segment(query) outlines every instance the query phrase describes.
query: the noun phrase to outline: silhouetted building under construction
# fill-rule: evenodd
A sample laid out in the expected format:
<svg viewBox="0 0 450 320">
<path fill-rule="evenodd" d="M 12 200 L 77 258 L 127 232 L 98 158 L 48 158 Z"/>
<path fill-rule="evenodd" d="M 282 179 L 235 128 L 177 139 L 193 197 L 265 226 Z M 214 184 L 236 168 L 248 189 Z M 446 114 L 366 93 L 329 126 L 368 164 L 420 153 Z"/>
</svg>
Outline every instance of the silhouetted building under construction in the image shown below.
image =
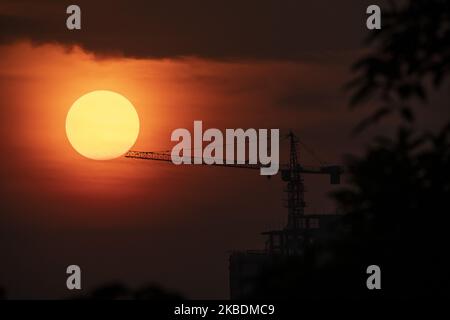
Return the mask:
<svg viewBox="0 0 450 320">
<path fill-rule="evenodd" d="M 326 240 L 329 229 L 333 227 L 339 216 L 335 214 L 317 214 L 311 215 L 305 214 L 304 187 L 302 173 L 323 174 L 330 175 L 330 184 L 339 184 L 342 168 L 337 166 L 322 166 L 318 168 L 310 168 L 302 166 L 298 163 L 297 150 L 297 139 L 291 132 L 290 137 L 290 164 L 281 170 L 282 178 L 287 184 L 285 191 L 287 195 L 288 220 L 285 229 L 269 231 L 261 233 L 266 237 L 265 250 L 249 250 L 241 252 L 234 252 L 230 255 L 229 262 L 230 296 L 232 300 L 252 296 L 259 277 L 268 269 L 292 256 L 302 256 L 306 245 L 313 243 L 318 240 Z"/>
</svg>

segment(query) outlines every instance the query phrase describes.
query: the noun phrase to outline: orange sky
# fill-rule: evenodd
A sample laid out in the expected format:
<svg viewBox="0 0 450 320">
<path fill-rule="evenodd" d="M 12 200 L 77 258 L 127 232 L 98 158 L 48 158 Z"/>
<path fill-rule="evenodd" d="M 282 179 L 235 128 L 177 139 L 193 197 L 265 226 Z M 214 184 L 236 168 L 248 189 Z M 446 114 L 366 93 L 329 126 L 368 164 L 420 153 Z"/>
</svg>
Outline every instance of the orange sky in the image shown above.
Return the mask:
<svg viewBox="0 0 450 320">
<path fill-rule="evenodd" d="M 371 105 L 349 112 L 347 94 L 341 89 L 352 77 L 349 67 L 360 58 L 361 40 L 366 36 L 365 11 L 370 1 L 225 1 L 171 2 L 133 1 L 76 1 L 82 9 L 82 30 L 68 31 L 64 22 L 68 1 L 3 0 L 0 4 L 0 147 L 2 151 L 0 162 L 0 262 L 0 287 L 6 287 L 8 298 L 53 298 L 67 295 L 64 269 L 71 264 L 82 265 L 85 290 L 118 280 L 134 288 L 154 282 L 192 298 L 228 298 L 228 253 L 232 250 L 258 249 L 264 245 L 260 232 L 285 227 L 287 211 L 283 206 L 283 183 L 279 177 L 263 178 L 257 171 L 201 166 L 175 166 L 169 163 L 142 161 L 123 158 L 107 161 L 85 159 L 71 147 L 65 132 L 66 114 L 74 101 L 87 92 L 103 89 L 120 93 L 133 103 L 139 116 L 141 130 L 134 149 L 152 151 L 171 149 L 170 134 L 176 128 L 192 128 L 193 120 L 203 120 L 203 128 L 279 128 L 282 135 L 291 129 L 326 162 L 341 164 L 346 153 L 362 153 L 374 134 L 389 134 L 396 119 L 388 119 L 354 139 L 349 135 L 357 123 L 374 110 Z M 326 195 L 340 186 L 330 186 L 328 177 L 306 176 L 307 213 L 333 212 L 334 202 Z M 418 126 L 433 130 L 442 119 L 447 119 L 449 90 L 443 90 L 428 100 L 434 108 L 416 114 Z M 318 164 L 303 148 L 300 152 L 301 164 Z M 286 142 L 281 140 L 280 160 L 287 162 Z"/>
<path fill-rule="evenodd" d="M 0 115 L 1 145 L 3 157 L 0 169 L 3 199 L 0 233 L 7 241 L 2 242 L 5 263 L 0 280 L 11 291 L 11 295 L 44 296 L 48 292 L 64 294 L 58 279 L 50 275 L 76 260 L 90 271 L 89 288 L 118 278 L 131 285 L 153 280 L 195 298 L 227 297 L 227 250 L 262 247 L 259 232 L 284 225 L 286 212 L 282 205 L 282 184 L 279 178 L 268 180 L 254 171 L 186 166 L 180 167 L 165 163 L 140 161 L 122 158 L 109 161 L 97 161 L 84 158 L 71 148 L 65 133 L 65 120 L 67 112 L 74 101 L 86 92 L 103 89 L 119 92 L 133 103 L 140 117 L 141 129 L 135 148 L 143 150 L 165 150 L 171 148 L 170 135 L 174 129 L 184 127 L 191 128 L 194 120 L 203 120 L 204 127 L 233 128 L 280 128 L 282 133 L 292 128 L 320 146 L 321 155 L 330 161 L 337 161 L 342 151 L 335 147 L 346 141 L 351 120 L 336 116 L 347 107 L 336 83 L 341 83 L 346 67 L 338 64 L 332 65 L 280 62 L 231 62 L 196 59 L 157 60 L 120 58 L 98 59 L 75 48 L 69 50 L 57 45 L 32 46 L 25 42 L 0 47 Z M 327 177 L 308 180 L 310 211 L 333 210 L 332 202 L 323 198 L 329 190 Z M 34 274 L 26 270 L 27 261 L 34 261 Z M 181 261 L 189 277 L 182 276 L 179 265 Z M 282 148 L 281 159 L 285 159 L 286 148 Z M 301 96 L 291 96 L 293 91 L 299 91 Z M 311 163 L 311 159 L 303 154 L 304 160 Z M 166 254 L 177 251 L 176 256 Z"/>
<path fill-rule="evenodd" d="M 261 231 L 283 227 L 287 213 L 283 206 L 283 184 L 278 177 L 267 180 L 254 171 L 190 166 L 174 166 L 168 163 L 150 162 L 122 158 L 109 161 L 97 161 L 84 158 L 71 148 L 65 133 L 65 120 L 67 112 L 74 101 L 86 92 L 103 89 L 115 91 L 125 96 L 133 103 L 140 117 L 141 130 L 134 149 L 154 151 L 171 149 L 170 134 L 174 129 L 184 127 L 191 129 L 194 120 L 202 120 L 205 128 L 280 128 L 282 134 L 292 129 L 327 162 L 342 163 L 342 155 L 361 149 L 361 141 L 368 138 L 349 139 L 350 131 L 361 117 L 361 112 L 348 112 L 347 99 L 341 89 L 348 77 L 348 65 L 353 57 L 344 59 L 340 56 L 327 62 L 222 61 L 192 58 L 180 59 L 135 59 L 119 57 L 99 59 L 76 48 L 68 49 L 58 45 L 31 46 L 26 41 L 0 47 L 0 123 L 2 158 L 0 170 L 3 199 L 0 220 L 0 235 L 8 239 L 1 242 L 4 263 L 0 283 L 11 289 L 11 296 L 27 293 L 27 297 L 65 294 L 59 279 L 52 276 L 76 260 L 90 271 L 90 288 L 117 278 L 131 285 L 139 285 L 146 281 L 156 281 L 167 287 L 178 289 L 191 298 L 227 298 L 227 250 L 260 248 L 263 240 L 258 236 Z M 308 212 L 331 212 L 335 206 L 326 194 L 333 190 L 326 177 L 306 177 Z M 310 155 L 301 151 L 300 156 L 304 164 L 317 164 Z M 286 144 L 281 141 L 281 162 L 286 161 Z M 34 261 L 35 274 L 27 270 L 28 261 Z M 180 262 L 189 276 L 185 277 L 180 271 Z"/>
<path fill-rule="evenodd" d="M 102 89 L 115 91 L 125 96 L 134 104 L 140 119 L 141 130 L 134 149 L 152 151 L 171 149 L 170 134 L 174 129 L 184 127 L 192 130 L 193 120 L 202 120 L 205 128 L 281 128 L 281 134 L 292 128 L 326 162 L 342 163 L 342 155 L 356 150 L 361 139 L 348 140 L 351 129 L 361 117 L 361 112 L 348 113 L 347 100 L 341 89 L 348 77 L 348 66 L 339 62 L 323 62 L 215 61 L 195 58 L 177 59 L 135 59 L 119 57 L 100 59 L 75 47 L 70 49 L 57 45 L 32 46 L 27 42 L 20 42 L 0 47 L 0 97 L 3 102 L 1 114 L 2 146 L 6 154 L 21 155 L 4 158 L 4 173 L 8 178 L 8 193 L 24 195 L 28 197 L 47 198 L 49 204 L 56 199 L 63 202 L 66 197 L 76 202 L 92 198 L 108 205 L 96 212 L 106 212 L 110 223 L 117 218 L 119 223 L 132 223 L 148 217 L 132 210 L 126 214 L 134 217 L 123 221 L 121 212 L 131 203 L 151 202 L 163 208 L 172 201 L 175 179 L 181 171 L 186 179 L 177 195 L 181 199 L 195 202 L 184 191 L 192 189 L 189 181 L 212 177 L 218 169 L 199 170 L 194 177 L 188 168 L 181 169 L 167 164 L 137 161 L 123 158 L 100 162 L 84 158 L 71 148 L 65 133 L 65 118 L 70 107 L 77 98 L 90 91 Z M 333 207 L 332 202 L 323 198 L 323 184 L 317 184 L 314 179 L 308 186 L 312 192 L 307 196 L 313 210 L 328 210 Z M 49 210 L 47 214 L 37 210 L 33 215 L 53 214 L 64 223 L 76 221 L 85 222 L 84 214 L 62 214 L 57 210 Z M 300 156 L 304 164 L 318 164 L 308 153 L 302 151 Z M 106 224 L 95 215 L 86 211 L 92 223 Z M 287 151 L 286 144 L 281 143 L 281 162 L 286 161 Z M 111 200 L 118 205 L 117 210 L 110 210 Z M 231 182 L 223 187 L 235 188 Z M 274 199 L 279 202 L 281 192 Z M 160 219 L 162 214 L 151 216 Z M 153 183 L 159 188 L 150 188 Z"/>
<path fill-rule="evenodd" d="M 98 162 L 83 158 L 72 149 L 66 138 L 64 126 L 67 112 L 73 102 L 80 96 L 89 91 L 103 89 L 119 92 L 128 98 L 135 106 L 141 120 L 141 131 L 134 149 L 140 150 L 164 150 L 171 149 L 170 134 L 175 128 L 184 127 L 191 128 L 193 120 L 203 120 L 205 127 L 258 127 L 289 128 L 301 126 L 304 131 L 334 120 L 321 110 L 305 105 L 301 115 L 307 122 L 296 116 L 299 111 L 292 107 L 278 108 L 279 118 L 273 118 L 275 100 L 289 90 L 289 86 L 303 86 L 305 91 L 314 92 L 317 86 L 330 86 L 340 74 L 332 74 L 323 77 L 324 67 L 297 63 L 248 63 L 214 62 L 194 59 L 178 60 L 142 60 L 119 58 L 97 59 L 75 47 L 70 50 L 54 45 L 33 47 L 28 43 L 23 42 L 1 48 L 0 76 L 5 79 L 1 93 L 3 101 L 8 101 L 7 111 L 3 110 L 5 123 L 11 140 L 5 143 L 15 151 L 29 155 L 13 162 L 23 164 L 23 173 L 29 170 L 34 174 L 50 174 L 56 178 L 51 181 L 39 180 L 49 192 L 61 189 L 71 193 L 104 196 L 135 197 L 141 192 L 142 164 L 123 159 L 105 162 Z M 152 176 L 158 176 L 158 171 L 148 169 Z"/>
</svg>

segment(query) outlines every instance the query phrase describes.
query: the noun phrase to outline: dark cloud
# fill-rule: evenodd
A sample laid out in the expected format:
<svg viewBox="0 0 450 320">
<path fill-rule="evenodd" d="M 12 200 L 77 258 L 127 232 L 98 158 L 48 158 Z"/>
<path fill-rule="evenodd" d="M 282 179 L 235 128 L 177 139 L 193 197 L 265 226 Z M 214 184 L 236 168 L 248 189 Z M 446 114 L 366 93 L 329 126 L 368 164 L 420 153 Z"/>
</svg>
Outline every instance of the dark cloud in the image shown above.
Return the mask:
<svg viewBox="0 0 450 320">
<path fill-rule="evenodd" d="M 337 104 L 345 105 L 346 98 L 344 94 L 340 92 L 335 92 L 327 94 L 323 93 L 296 92 L 292 93 L 281 97 L 275 102 L 277 106 L 289 108 L 293 108 L 312 109 L 323 111 L 331 111 L 335 109 Z"/>
<path fill-rule="evenodd" d="M 78 44 L 85 49 L 98 55 L 107 55 L 116 54 L 141 58 L 167 58 L 186 56 L 195 56 L 219 59 L 286 59 L 293 60 L 304 59 L 358 48 L 365 31 L 365 9 L 369 2 L 357 0 L 331 1 L 304 1 L 298 0 L 276 1 L 136 1 L 76 1 L 82 12 L 82 31 L 68 31 L 65 26 L 66 8 L 72 2 L 62 1 L 6 1 L 0 6 L 0 43 L 8 43 L 21 39 L 29 39 L 35 43 L 57 42 L 66 45 Z"/>
</svg>

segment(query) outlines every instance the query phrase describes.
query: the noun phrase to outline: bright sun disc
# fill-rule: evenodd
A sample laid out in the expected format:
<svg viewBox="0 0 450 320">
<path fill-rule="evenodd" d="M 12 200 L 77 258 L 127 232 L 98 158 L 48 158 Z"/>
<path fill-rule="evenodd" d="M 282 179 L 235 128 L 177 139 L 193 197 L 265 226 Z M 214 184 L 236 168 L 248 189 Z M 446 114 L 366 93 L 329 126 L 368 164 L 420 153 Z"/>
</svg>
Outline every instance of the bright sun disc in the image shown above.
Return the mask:
<svg viewBox="0 0 450 320">
<path fill-rule="evenodd" d="M 87 158 L 98 160 L 107 160 L 119 157 L 126 153 L 135 143 L 139 133 L 139 120 L 137 112 L 131 102 L 121 95 L 111 91 L 100 90 L 93 91 L 82 96 L 75 101 L 68 112 L 66 120 L 66 132 L 68 139 L 75 150 Z"/>
</svg>

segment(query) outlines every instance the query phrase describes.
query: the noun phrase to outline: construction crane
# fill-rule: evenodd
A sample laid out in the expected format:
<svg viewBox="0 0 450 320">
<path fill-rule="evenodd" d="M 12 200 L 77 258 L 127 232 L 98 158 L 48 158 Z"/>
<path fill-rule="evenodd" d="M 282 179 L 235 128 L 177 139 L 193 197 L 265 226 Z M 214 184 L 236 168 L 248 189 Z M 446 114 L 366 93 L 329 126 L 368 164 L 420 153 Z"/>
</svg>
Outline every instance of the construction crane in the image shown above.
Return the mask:
<svg viewBox="0 0 450 320">
<path fill-rule="evenodd" d="M 304 185 L 303 174 L 320 174 L 329 176 L 331 184 L 340 184 L 340 177 L 343 172 L 343 167 L 336 165 L 304 166 L 299 163 L 297 148 L 299 140 L 291 131 L 288 135 L 290 146 L 290 157 L 288 165 L 282 165 L 280 170 L 282 179 L 287 184 L 285 190 L 287 197 L 288 218 L 286 227 L 282 230 L 265 232 L 263 234 L 269 236 L 266 248 L 269 252 L 277 252 L 282 254 L 293 255 L 301 253 L 303 244 L 308 241 L 308 236 L 307 227 L 304 221 L 306 203 L 304 195 L 305 191 Z M 128 158 L 159 161 L 172 162 L 171 155 L 169 152 L 158 152 L 130 151 L 124 156 Z M 225 164 L 212 164 L 210 165 L 245 169 L 260 169 L 263 165 L 246 163 L 242 164 Z"/>
</svg>

